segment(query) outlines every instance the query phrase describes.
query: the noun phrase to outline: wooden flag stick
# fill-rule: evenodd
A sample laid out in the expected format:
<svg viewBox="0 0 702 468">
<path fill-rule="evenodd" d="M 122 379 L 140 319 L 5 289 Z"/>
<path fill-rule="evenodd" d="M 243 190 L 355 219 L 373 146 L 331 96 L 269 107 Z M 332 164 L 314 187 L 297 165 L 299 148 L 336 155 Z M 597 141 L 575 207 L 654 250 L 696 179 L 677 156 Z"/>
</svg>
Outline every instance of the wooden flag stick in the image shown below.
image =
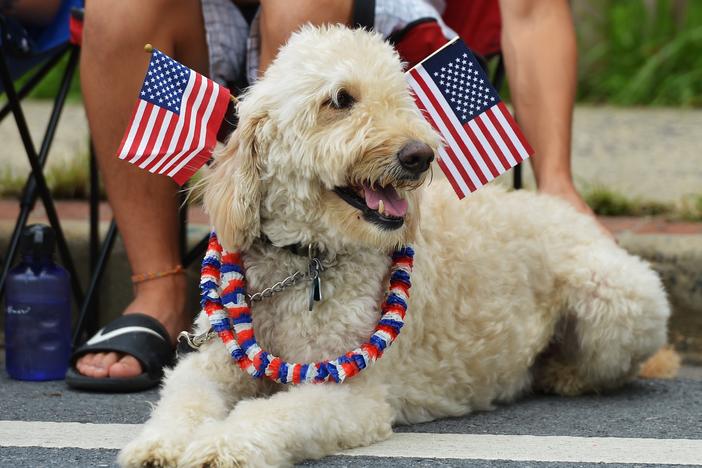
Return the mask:
<svg viewBox="0 0 702 468">
<path fill-rule="evenodd" d="M 239 104 L 239 100 L 234 94 L 230 94 L 230 98 L 232 102 L 236 105 L 237 104 Z"/>
</svg>

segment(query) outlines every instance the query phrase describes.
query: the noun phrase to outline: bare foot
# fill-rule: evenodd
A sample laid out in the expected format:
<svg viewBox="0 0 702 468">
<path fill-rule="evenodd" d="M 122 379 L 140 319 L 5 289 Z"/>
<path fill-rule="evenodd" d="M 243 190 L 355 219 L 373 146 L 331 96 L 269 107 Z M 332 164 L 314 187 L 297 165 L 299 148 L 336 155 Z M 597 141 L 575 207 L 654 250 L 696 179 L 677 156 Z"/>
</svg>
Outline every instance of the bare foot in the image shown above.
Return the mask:
<svg viewBox="0 0 702 468">
<path fill-rule="evenodd" d="M 136 297 L 125 310 L 123 314 L 140 313 L 148 315 L 158 320 L 168 332 L 171 339 L 171 344 L 175 345 L 178 333 L 183 330 L 188 329 L 192 323 L 192 317 L 185 310 L 186 299 L 185 295 L 186 283 L 184 275 L 174 275 L 140 283 L 136 289 Z M 98 378 L 112 377 L 117 378 L 127 378 L 136 376 L 142 373 L 142 367 L 138 360 L 132 356 L 114 352 L 88 353 L 76 361 L 76 369 L 82 374 L 89 377 Z"/>
<path fill-rule="evenodd" d="M 558 197 L 570 203 L 577 211 L 590 216 L 595 220 L 601 231 L 614 240 L 613 234 L 601 223 L 587 203 L 585 202 L 572 183 L 560 184 L 547 184 L 545 183 L 540 185 L 538 189 L 542 193 L 544 193 Z"/>
</svg>

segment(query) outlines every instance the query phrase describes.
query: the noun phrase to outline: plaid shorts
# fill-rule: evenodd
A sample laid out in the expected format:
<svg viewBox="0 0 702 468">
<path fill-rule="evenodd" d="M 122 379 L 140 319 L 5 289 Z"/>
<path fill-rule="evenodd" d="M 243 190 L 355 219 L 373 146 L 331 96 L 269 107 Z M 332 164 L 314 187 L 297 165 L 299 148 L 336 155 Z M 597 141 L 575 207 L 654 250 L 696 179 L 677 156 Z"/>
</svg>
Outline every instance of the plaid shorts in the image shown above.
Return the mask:
<svg viewBox="0 0 702 468">
<path fill-rule="evenodd" d="M 259 62 L 260 39 L 258 14 L 249 26 L 241 13 L 231 0 L 201 0 L 208 48 L 211 78 L 222 84 L 232 83 L 244 76 L 250 84 L 256 81 Z M 447 38 L 453 38 L 456 34 L 442 22 L 441 15 L 445 5 L 444 0 L 376 0 L 374 29 L 385 37 L 418 19 L 431 17 L 436 19 L 442 27 Z"/>
</svg>

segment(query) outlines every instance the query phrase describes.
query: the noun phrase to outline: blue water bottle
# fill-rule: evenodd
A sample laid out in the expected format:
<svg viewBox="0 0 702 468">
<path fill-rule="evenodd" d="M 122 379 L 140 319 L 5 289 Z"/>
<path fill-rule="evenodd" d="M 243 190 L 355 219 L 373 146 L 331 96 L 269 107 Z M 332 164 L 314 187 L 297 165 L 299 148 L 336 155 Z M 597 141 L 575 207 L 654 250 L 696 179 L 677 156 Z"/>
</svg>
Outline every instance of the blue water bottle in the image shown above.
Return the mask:
<svg viewBox="0 0 702 468">
<path fill-rule="evenodd" d="M 9 272 L 6 282 L 5 327 L 6 349 L 6 370 L 11 378 L 32 381 L 64 379 L 70 355 L 71 318 L 70 281 L 68 272 L 53 261 L 55 238 L 53 230 L 48 226 L 36 224 L 27 227 L 22 234 L 20 246 L 21 262 Z"/>
</svg>

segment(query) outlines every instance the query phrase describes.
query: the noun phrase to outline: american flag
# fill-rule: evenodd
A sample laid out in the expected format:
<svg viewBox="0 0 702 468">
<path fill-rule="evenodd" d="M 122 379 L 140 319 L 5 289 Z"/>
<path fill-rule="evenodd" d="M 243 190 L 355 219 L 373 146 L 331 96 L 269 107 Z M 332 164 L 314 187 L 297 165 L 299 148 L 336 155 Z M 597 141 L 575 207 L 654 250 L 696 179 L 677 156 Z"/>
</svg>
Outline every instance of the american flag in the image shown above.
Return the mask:
<svg viewBox="0 0 702 468">
<path fill-rule="evenodd" d="M 172 178 L 180 185 L 189 179 L 210 157 L 216 142 L 216 136 L 230 101 L 230 91 L 172 59 L 158 50 L 153 49 L 148 69 L 131 122 L 119 149 L 118 157 L 153 173 L 164 174 Z"/>
<path fill-rule="evenodd" d="M 533 152 L 519 128 L 474 56 L 462 41 L 454 40 L 407 72 L 406 77 L 415 96 L 415 102 L 427 120 L 443 137 L 446 145 L 439 150 L 438 163 L 459 197 L 463 198 L 529 157 Z"/>
</svg>

